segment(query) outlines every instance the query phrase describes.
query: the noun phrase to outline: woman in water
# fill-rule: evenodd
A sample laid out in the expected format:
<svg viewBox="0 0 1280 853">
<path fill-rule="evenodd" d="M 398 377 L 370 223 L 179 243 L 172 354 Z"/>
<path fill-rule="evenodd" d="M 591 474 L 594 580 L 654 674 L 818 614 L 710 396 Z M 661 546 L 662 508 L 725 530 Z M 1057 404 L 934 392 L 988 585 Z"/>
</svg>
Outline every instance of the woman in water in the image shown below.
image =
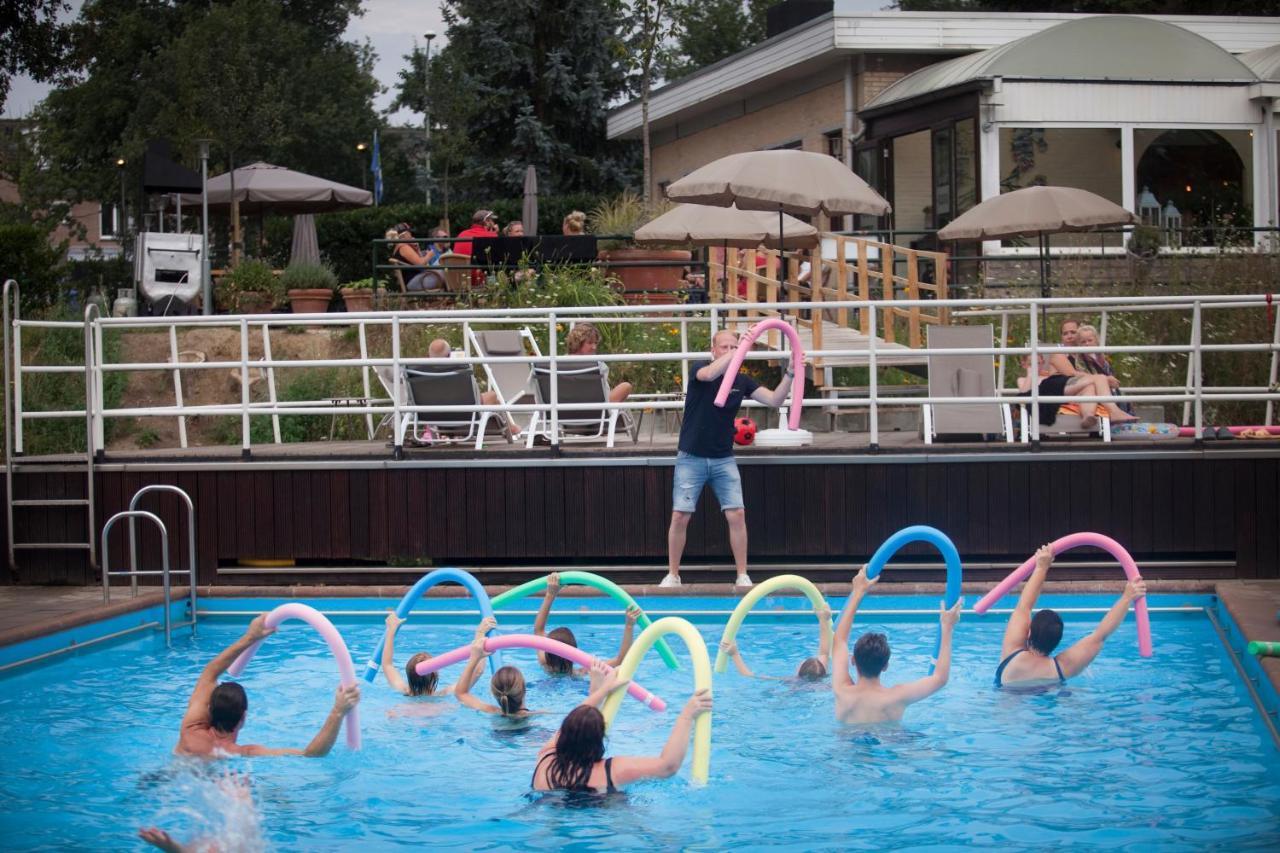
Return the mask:
<svg viewBox="0 0 1280 853">
<path fill-rule="evenodd" d="M 477 698 L 470 693 L 482 670 L 484 661 L 490 653 L 484 647 L 485 635 L 498 625 L 493 617 L 486 617 L 476 630 L 466 667 L 454 686 L 454 694 L 458 701 L 468 707 L 485 713 L 496 714 L 509 718 L 522 718 L 543 712 L 531 711 L 524 707 L 526 687 L 524 677 L 518 668 L 509 665 L 499 668 L 490 680 L 490 690 L 498 705 L 492 705 Z"/>
<path fill-rule="evenodd" d="M 824 605 L 816 611 L 821 623 L 818 655 L 807 658 L 800 664 L 795 677 L 807 681 L 816 681 L 825 678 L 829 673 L 831 648 L 832 644 L 831 609 Z M 720 645 L 720 649 L 731 658 L 739 674 L 749 677 L 774 678 L 773 676 L 758 676 L 746 665 L 736 644 L 731 640 L 723 640 Z"/>
<path fill-rule="evenodd" d="M 394 639 L 399 628 L 406 620 L 399 617 L 393 611 L 389 611 L 385 621 L 386 629 L 381 660 L 381 669 L 391 687 L 404 695 L 416 697 L 420 696 L 437 697 L 450 695 L 454 692 L 455 684 L 439 689 L 438 682 L 438 673 L 434 672 L 424 676 L 417 675 L 416 666 L 432 656 L 426 652 L 419 652 L 411 656 L 405 665 L 405 678 L 401 678 L 394 665 Z"/>
<path fill-rule="evenodd" d="M 540 750 L 532 779 L 532 789 L 540 791 L 558 790 L 594 793 L 615 793 L 627 784 L 648 778 L 667 778 L 678 772 L 687 752 L 690 732 L 697 717 L 712 710 L 710 690 L 701 690 L 692 695 L 680 713 L 660 754 L 656 756 L 630 756 L 604 757 L 605 722 L 599 706 L 611 692 L 626 685 L 603 662 L 597 661 L 592 665 L 590 693 L 585 701 L 567 715 L 559 729 Z"/>
<path fill-rule="evenodd" d="M 544 636 L 577 648 L 576 637 L 568 627 L 558 627 L 547 634 L 546 625 L 552 605 L 561 587 L 558 571 L 549 575 L 546 592 L 534 622 L 534 634 L 540 637 Z M 538 650 L 538 661 L 549 674 L 557 675 L 561 674 L 586 675 L 588 670 L 574 667 L 572 661 L 554 654 Z M 625 616 L 624 631 L 620 648 L 616 656 L 608 663 L 612 666 L 618 666 L 632 645 L 634 626 L 641 612 L 638 606 L 632 605 L 627 608 Z"/>
</svg>

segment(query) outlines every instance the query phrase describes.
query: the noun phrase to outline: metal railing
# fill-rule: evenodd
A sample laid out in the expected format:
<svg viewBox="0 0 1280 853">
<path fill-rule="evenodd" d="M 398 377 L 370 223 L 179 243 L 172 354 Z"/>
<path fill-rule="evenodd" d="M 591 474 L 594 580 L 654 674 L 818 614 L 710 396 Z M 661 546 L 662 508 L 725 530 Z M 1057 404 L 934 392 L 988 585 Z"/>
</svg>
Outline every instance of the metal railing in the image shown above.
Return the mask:
<svg viewBox="0 0 1280 853">
<path fill-rule="evenodd" d="M 116 513 L 107 520 L 101 532 L 102 574 L 104 603 L 110 603 L 110 577 L 130 577 L 135 597 L 137 590 L 137 578 L 143 576 L 158 576 L 162 578 L 163 607 L 162 622 L 166 647 L 171 647 L 171 628 L 190 626 L 194 636 L 198 617 L 196 593 L 197 580 L 193 545 L 192 550 L 192 561 L 186 570 L 171 570 L 169 558 L 169 539 L 167 529 L 161 519 L 153 513 L 142 510 L 132 509 Z M 161 570 L 141 570 L 137 568 L 136 540 L 133 527 L 137 517 L 153 522 L 159 532 L 161 543 Z M 110 570 L 109 534 L 116 522 L 127 517 L 130 522 L 129 570 L 116 572 Z M 175 625 L 171 625 L 171 574 L 175 571 L 179 574 L 188 574 L 190 618 Z M 182 492 L 174 487 L 168 487 L 175 491 Z M 131 504 L 136 503 L 137 494 Z"/>
</svg>

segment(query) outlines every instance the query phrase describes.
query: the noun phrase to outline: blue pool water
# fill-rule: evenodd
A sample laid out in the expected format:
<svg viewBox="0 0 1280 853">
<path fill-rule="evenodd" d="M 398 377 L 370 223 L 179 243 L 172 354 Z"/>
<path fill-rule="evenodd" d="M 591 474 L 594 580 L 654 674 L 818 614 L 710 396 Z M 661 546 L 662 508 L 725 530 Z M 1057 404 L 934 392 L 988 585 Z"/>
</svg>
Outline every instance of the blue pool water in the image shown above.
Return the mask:
<svg viewBox="0 0 1280 853">
<path fill-rule="evenodd" d="M 6 849 L 138 849 L 137 827 L 159 824 L 183 839 L 212 835 L 238 849 L 373 850 L 411 844 L 464 849 L 730 848 L 768 845 L 793 849 L 980 846 L 1025 848 L 1072 845 L 1111 849 L 1275 849 L 1280 837 L 1280 759 L 1212 626 L 1203 613 L 1154 613 L 1155 658 L 1139 660 L 1133 619 L 1124 624 L 1089 671 L 1066 686 L 1029 696 L 997 691 L 990 686 L 1005 617 L 965 615 L 960 624 L 951 682 L 940 694 L 910 709 L 902 725 L 859 730 L 835 725 L 829 687 L 717 675 L 710 785 L 698 788 L 688 781 L 688 765 L 673 779 L 636 785 L 623 797 L 589 804 L 528 794 L 535 753 L 585 691 L 585 682 L 542 676 L 531 653 L 506 653 L 530 679 L 528 705 L 553 712 L 515 730 L 445 700 L 406 700 L 378 682 L 363 689 L 364 750 L 350 753 L 341 738 L 329 758 L 233 760 L 199 773 L 170 755 L 187 696 L 203 664 L 242 632 L 248 616 L 226 615 L 205 620 L 196 639 L 177 631 L 172 650 L 150 635 L 0 679 L 0 836 Z M 338 677 L 326 647 L 307 626 L 292 621 L 266 643 L 243 677 L 251 707 L 240 741 L 303 747 L 324 719 Z M 886 630 L 893 649 L 887 684 L 924 675 L 936 630 L 936 618 L 909 612 L 937 605 L 932 601 L 873 594 L 853 630 Z M 610 739 L 610 754 L 657 753 L 692 683 L 686 653 L 672 640 L 685 669 L 671 673 L 650 653 L 637 678 L 673 708 L 657 715 L 627 699 Z M 814 621 L 775 610 L 799 608 L 799 599 L 769 599 L 744 626 L 739 643 L 756 672 L 785 676 L 817 645 Z M 454 617 L 417 617 L 400 632 L 397 661 L 416 650 L 445 651 L 467 642 L 473 606 L 461 600 L 431 600 L 419 606 L 454 612 Z M 611 601 L 565 599 L 551 623 L 574 626 L 581 647 L 606 656 L 616 651 L 621 619 Z M 322 600 L 316 605 L 353 612 L 336 620 L 361 669 L 382 631 L 377 602 Z M 688 609 L 713 651 L 732 600 L 641 601 L 647 610 Z M 216 777 L 230 767 L 249 777 L 251 805 L 226 796 Z M 277 602 L 208 600 L 201 605 L 233 613 L 265 609 Z M 1067 614 L 1066 643 L 1081 637 L 1100 614 Z M 529 631 L 533 613 L 529 606 L 500 619 L 507 631 Z M 1105 606 L 1109 599 L 1080 597 L 1044 603 L 1070 607 Z M 1152 606 L 1186 603 L 1187 598 L 1155 597 Z"/>
</svg>

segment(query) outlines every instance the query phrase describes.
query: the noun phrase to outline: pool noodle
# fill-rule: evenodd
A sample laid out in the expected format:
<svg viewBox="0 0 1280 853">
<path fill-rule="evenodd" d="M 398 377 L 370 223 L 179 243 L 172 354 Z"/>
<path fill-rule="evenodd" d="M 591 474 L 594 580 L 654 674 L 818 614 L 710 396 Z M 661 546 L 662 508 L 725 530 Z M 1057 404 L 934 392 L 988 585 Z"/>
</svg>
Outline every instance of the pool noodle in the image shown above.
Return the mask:
<svg viewBox="0 0 1280 853">
<path fill-rule="evenodd" d="M 1246 430 L 1263 430 L 1272 435 L 1280 435 L 1280 426 L 1256 425 L 1258 426 L 1229 426 L 1224 428 L 1229 430 L 1232 435 L 1237 435 Z M 1185 426 L 1179 428 L 1179 437 L 1194 437 L 1195 433 L 1195 427 Z M 1203 429 L 1206 433 L 1215 427 L 1204 426 Z"/>
<path fill-rule="evenodd" d="M 1280 656 L 1280 642 L 1274 641 L 1250 641 L 1247 645 L 1247 652 L 1260 657 L 1267 656 Z"/>
<path fill-rule="evenodd" d="M 788 428 L 793 431 L 798 430 L 802 412 L 804 389 L 804 353 L 798 334 L 790 324 L 778 318 L 766 318 L 753 325 L 742 337 L 721 382 L 720 388 L 714 400 L 715 406 L 723 408 L 746 354 L 760 334 L 769 329 L 780 329 L 791 343 L 791 356 L 793 372 L 798 379 L 793 378 L 790 396 L 790 406 L 788 416 Z"/>
<path fill-rule="evenodd" d="M 1063 537 L 1049 544 L 1054 556 L 1076 547 L 1093 546 L 1106 551 L 1120 563 L 1128 578 L 1132 580 L 1140 577 L 1139 571 L 1132 557 L 1124 547 L 1110 537 L 1092 532 L 1078 532 Z M 1029 558 L 975 604 L 974 611 L 981 614 L 986 611 L 1034 570 L 1035 556 Z M 1143 657 L 1150 657 L 1152 653 L 1152 642 L 1147 604 L 1145 596 L 1134 601 L 1134 610 L 1138 631 L 1139 654 Z"/>
<path fill-rule="evenodd" d="M 867 564 L 867 577 L 872 580 L 878 577 L 891 557 L 907 545 L 917 542 L 925 542 L 934 546 L 943 556 L 946 569 L 946 583 L 943 604 L 948 610 L 960 600 L 962 580 L 962 566 L 958 550 L 948 536 L 937 529 L 926 525 L 914 525 L 899 530 L 883 542 Z M 933 674 L 941 647 L 942 629 L 940 624 L 928 673 Z M 845 604 L 846 609 L 851 602 L 851 598 Z"/>
<path fill-rule="evenodd" d="M 536 649 L 563 657 L 588 669 L 596 658 L 583 650 L 550 638 L 524 634 L 512 634 L 487 637 L 485 641 L 486 651 L 492 651 L 507 648 L 521 648 Z M 418 675 L 424 676 L 466 659 L 470 656 L 470 644 L 420 662 L 415 668 Z M 666 702 L 633 681 L 627 684 L 627 692 L 634 698 L 656 711 L 666 710 Z"/>
<path fill-rule="evenodd" d="M 413 607 L 427 590 L 440 583 L 453 582 L 462 585 L 476 601 L 483 617 L 491 617 L 495 614 L 488 595 L 475 577 L 466 571 L 454 568 L 440 568 L 421 577 L 403 597 L 395 609 L 396 616 L 407 619 Z M 366 682 L 373 683 L 380 668 L 385 639 L 385 632 L 367 664 L 364 676 Z M 496 667 L 491 658 L 490 665 L 491 671 Z"/>
<path fill-rule="evenodd" d="M 734 640 L 745 618 L 761 599 L 779 589 L 794 589 L 803 593 L 810 601 L 816 610 L 826 605 L 826 600 L 812 582 L 798 575 L 781 575 L 764 580 L 752 588 L 742 599 L 733 611 L 722 636 L 722 642 Z M 720 648 L 713 670 L 718 674 L 726 672 L 730 657 Z M 829 638 L 832 628 L 830 618 L 824 619 L 819 616 L 820 630 Z"/>
<path fill-rule="evenodd" d="M 692 624 L 680 617 L 664 617 L 651 625 L 639 636 L 618 667 L 619 678 L 630 679 L 644 656 L 659 638 L 669 633 L 675 633 L 684 641 L 689 650 L 693 665 L 695 690 L 711 689 L 712 668 L 703 637 Z M 711 741 L 711 711 L 699 716 L 694 723 L 692 777 L 697 783 L 706 783 L 708 778 Z M 612 724 L 620 707 L 622 698 L 619 690 L 607 696 L 602 710 L 607 730 Z"/>
<path fill-rule="evenodd" d="M 351 655 L 339 632 L 325 616 L 310 606 L 297 602 L 290 602 L 278 606 L 268 613 L 265 622 L 267 628 L 274 629 L 288 619 L 298 619 L 311 625 L 327 643 L 338 665 L 341 686 L 354 686 L 357 682 Z M 347 746 L 356 751 L 361 748 L 361 741 L 358 710 L 358 706 L 348 711 L 344 719 L 344 724 Z M 227 672 L 233 677 L 238 677 L 256 653 L 263 641 L 259 640 L 248 647 L 233 661 Z"/>
<path fill-rule="evenodd" d="M 565 571 L 559 573 L 562 585 L 584 585 L 595 589 L 608 595 L 626 607 L 639 606 L 631 596 L 610 580 L 594 573 L 582 571 Z M 500 594 L 492 600 L 493 609 L 500 609 L 513 602 L 545 590 L 549 575 L 526 582 Z M 659 640 L 657 646 L 658 653 L 669 669 L 678 670 L 680 665 L 664 640 Z M 642 609 L 638 620 L 642 630 L 647 629 L 653 622 Z"/>
</svg>

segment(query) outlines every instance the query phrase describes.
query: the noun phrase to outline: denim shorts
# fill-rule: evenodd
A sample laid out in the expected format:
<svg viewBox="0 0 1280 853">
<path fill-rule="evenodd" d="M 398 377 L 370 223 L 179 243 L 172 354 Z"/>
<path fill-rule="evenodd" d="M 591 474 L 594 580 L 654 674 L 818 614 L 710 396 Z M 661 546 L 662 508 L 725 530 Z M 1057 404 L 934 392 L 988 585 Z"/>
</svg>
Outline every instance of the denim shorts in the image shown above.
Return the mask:
<svg viewBox="0 0 1280 853">
<path fill-rule="evenodd" d="M 677 456 L 674 473 L 673 511 L 693 513 L 704 485 L 710 482 L 722 510 L 741 509 L 744 505 L 741 481 L 734 457 L 708 458 L 693 455 L 680 451 Z"/>
</svg>

